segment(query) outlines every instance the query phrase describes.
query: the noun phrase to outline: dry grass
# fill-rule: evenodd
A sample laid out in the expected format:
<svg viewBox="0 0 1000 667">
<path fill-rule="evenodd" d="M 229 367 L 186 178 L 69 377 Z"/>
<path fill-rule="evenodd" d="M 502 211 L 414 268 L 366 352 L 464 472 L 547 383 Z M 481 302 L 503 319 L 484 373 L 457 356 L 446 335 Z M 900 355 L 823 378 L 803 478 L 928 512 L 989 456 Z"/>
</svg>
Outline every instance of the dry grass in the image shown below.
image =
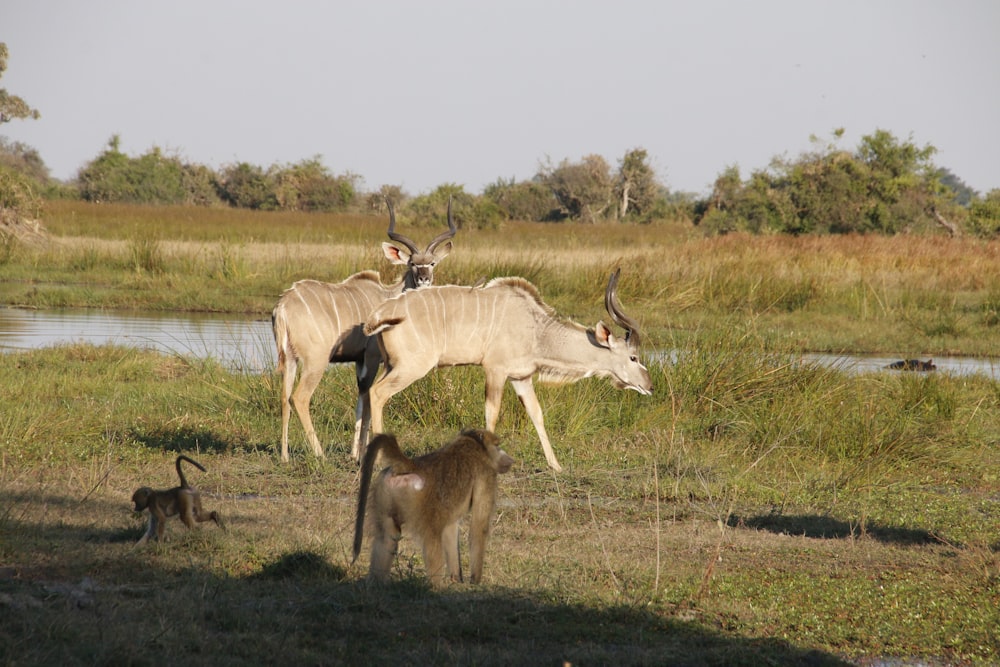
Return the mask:
<svg viewBox="0 0 1000 667">
<path fill-rule="evenodd" d="M 998 621 L 995 608 L 998 558 L 988 548 L 958 547 L 872 525 L 867 533 L 827 516 L 800 516 L 796 525 L 762 513 L 729 523 L 704 514 L 703 503 L 658 503 L 652 496 L 629 500 L 573 492 L 586 470 L 567 480 L 519 467 L 504 478 L 483 586 L 454 585 L 439 593 L 427 589 L 416 545 L 404 539 L 392 587 L 372 587 L 363 582 L 367 558 L 350 566 L 354 471 L 350 464 L 278 466 L 272 457 L 199 455 L 210 471 L 197 477 L 207 505 L 225 515 L 227 533 L 209 525 L 189 534 L 175 521 L 165 544 L 133 549 L 142 524 L 126 510 L 131 491 L 140 484 L 172 484 L 172 455 L 150 455 L 138 466 L 95 460 L 86 465 L 2 470 L 3 533 L 18 544 L 2 549 L 7 566 L 0 574 L 0 603 L 19 618 L 0 632 L 0 645 L 23 664 L 141 663 L 170 664 L 308 663 L 433 664 L 615 663 L 620 664 L 844 664 L 840 656 L 911 655 L 954 663 L 997 654 L 986 646 L 988 618 L 967 625 L 952 603 L 939 611 L 925 597 L 949 595 Z M 969 584 L 994 590 L 994 594 L 969 595 Z M 844 614 L 863 619 L 862 630 Z"/>
</svg>

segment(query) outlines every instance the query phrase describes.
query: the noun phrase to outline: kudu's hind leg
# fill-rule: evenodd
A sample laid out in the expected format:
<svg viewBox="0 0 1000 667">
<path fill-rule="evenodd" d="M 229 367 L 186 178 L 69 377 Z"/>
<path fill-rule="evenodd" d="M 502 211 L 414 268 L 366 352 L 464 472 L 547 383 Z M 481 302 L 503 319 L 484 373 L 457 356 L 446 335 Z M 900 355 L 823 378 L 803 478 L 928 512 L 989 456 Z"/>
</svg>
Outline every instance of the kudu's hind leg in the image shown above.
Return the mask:
<svg viewBox="0 0 1000 667">
<path fill-rule="evenodd" d="M 371 434 L 376 435 L 384 432 L 383 427 L 383 410 L 389 399 L 429 373 L 435 365 L 404 368 L 400 366 L 392 366 L 387 364 L 385 373 L 372 385 L 368 393 L 368 397 L 371 414 Z"/>
<path fill-rule="evenodd" d="M 311 398 L 323 375 L 326 368 L 325 364 L 318 370 L 308 368 L 307 364 L 303 363 L 303 370 L 297 387 L 292 395 L 292 401 L 305 431 L 306 438 L 311 446 L 315 455 L 319 457 L 324 457 L 324 452 L 315 431 L 310 414 Z"/>
<path fill-rule="evenodd" d="M 531 377 L 521 380 L 511 380 L 511 385 L 535 427 L 540 439 L 546 459 L 550 467 L 557 472 L 563 470 L 558 462 L 551 445 L 544 426 L 544 420 L 542 410 L 534 390 Z"/>
<path fill-rule="evenodd" d="M 290 415 L 291 409 L 290 398 L 294 385 L 297 367 L 297 362 L 293 359 L 286 359 L 282 372 L 281 407 L 282 426 L 281 437 L 281 459 L 286 462 L 289 460 L 289 455 L 288 444 Z"/>
</svg>

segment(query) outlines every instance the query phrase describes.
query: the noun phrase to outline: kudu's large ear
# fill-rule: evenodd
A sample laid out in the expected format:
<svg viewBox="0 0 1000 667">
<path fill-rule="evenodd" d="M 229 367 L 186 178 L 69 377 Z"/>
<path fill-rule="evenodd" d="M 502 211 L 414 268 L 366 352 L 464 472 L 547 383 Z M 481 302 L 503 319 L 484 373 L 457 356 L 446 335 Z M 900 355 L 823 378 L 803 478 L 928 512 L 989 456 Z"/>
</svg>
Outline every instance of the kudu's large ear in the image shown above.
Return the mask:
<svg viewBox="0 0 1000 667">
<path fill-rule="evenodd" d="M 448 241 L 440 244 L 432 250 L 432 254 L 437 261 L 444 259 L 451 251 L 453 247 L 452 241 Z"/>
<path fill-rule="evenodd" d="M 594 329 L 594 336 L 597 343 L 602 346 L 610 348 L 614 339 L 614 335 L 610 328 L 601 321 L 599 321 Z"/>
<path fill-rule="evenodd" d="M 410 251 L 395 245 L 388 242 L 383 242 L 382 246 L 385 256 L 391 263 L 399 265 L 407 265 L 411 256 Z"/>
</svg>

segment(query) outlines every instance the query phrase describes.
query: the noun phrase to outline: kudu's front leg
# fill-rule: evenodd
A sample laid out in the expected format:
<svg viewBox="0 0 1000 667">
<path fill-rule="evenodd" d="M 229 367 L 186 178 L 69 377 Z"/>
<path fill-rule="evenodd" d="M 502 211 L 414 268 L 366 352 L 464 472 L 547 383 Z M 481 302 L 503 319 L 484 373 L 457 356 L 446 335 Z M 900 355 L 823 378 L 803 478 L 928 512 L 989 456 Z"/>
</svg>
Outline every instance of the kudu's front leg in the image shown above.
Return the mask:
<svg viewBox="0 0 1000 667">
<path fill-rule="evenodd" d="M 519 380 L 509 380 L 515 392 L 535 427 L 541 442 L 544 454 L 549 465 L 555 472 L 559 472 L 563 469 L 558 462 L 551 445 L 545 429 L 542 410 L 534 390 L 531 377 Z M 493 430 L 492 426 L 488 426 L 489 430 Z"/>
</svg>

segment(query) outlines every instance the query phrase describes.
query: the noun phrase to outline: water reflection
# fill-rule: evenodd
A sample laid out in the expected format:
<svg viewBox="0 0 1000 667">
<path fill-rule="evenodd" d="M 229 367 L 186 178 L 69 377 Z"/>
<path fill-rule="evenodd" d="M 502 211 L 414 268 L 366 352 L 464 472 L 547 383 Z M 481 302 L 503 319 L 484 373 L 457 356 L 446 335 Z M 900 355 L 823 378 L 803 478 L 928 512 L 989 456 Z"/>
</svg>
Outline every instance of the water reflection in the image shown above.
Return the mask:
<svg viewBox="0 0 1000 667">
<path fill-rule="evenodd" d="M 217 359 L 233 369 L 258 372 L 275 368 L 276 358 L 270 321 L 247 319 L 229 314 L 191 314 L 81 310 L 50 310 L 40 311 L 0 307 L 0 352 L 31 349 L 67 343 L 114 344 L 153 349 L 170 353 Z M 807 363 L 817 363 L 856 373 L 878 371 L 903 357 L 806 354 L 800 358 Z M 978 373 L 1000 380 L 1000 359 L 980 359 L 960 357 L 933 357 L 938 371 L 965 375 Z"/>
<path fill-rule="evenodd" d="M 852 356 L 821 354 L 804 354 L 800 357 L 807 363 L 814 362 L 852 372 L 859 373 L 883 370 L 891 364 L 900 361 L 902 357 L 868 356 Z M 960 375 L 983 374 L 994 379 L 1000 379 L 1000 359 L 987 359 L 964 357 L 932 357 L 937 370 L 928 372 L 947 372 Z M 919 374 L 923 371 L 905 371 L 895 370 L 886 372 Z M 930 357 L 926 356 L 921 359 L 926 362 Z"/>
<path fill-rule="evenodd" d="M 214 358 L 235 369 L 258 371 L 274 367 L 276 358 L 270 321 L 241 319 L 231 314 L 191 314 L 81 310 L 33 310 L 0 308 L 0 352 L 32 349 L 63 344 L 81 342 L 97 345 L 112 344 L 157 350 L 163 352 L 203 358 Z"/>
</svg>

